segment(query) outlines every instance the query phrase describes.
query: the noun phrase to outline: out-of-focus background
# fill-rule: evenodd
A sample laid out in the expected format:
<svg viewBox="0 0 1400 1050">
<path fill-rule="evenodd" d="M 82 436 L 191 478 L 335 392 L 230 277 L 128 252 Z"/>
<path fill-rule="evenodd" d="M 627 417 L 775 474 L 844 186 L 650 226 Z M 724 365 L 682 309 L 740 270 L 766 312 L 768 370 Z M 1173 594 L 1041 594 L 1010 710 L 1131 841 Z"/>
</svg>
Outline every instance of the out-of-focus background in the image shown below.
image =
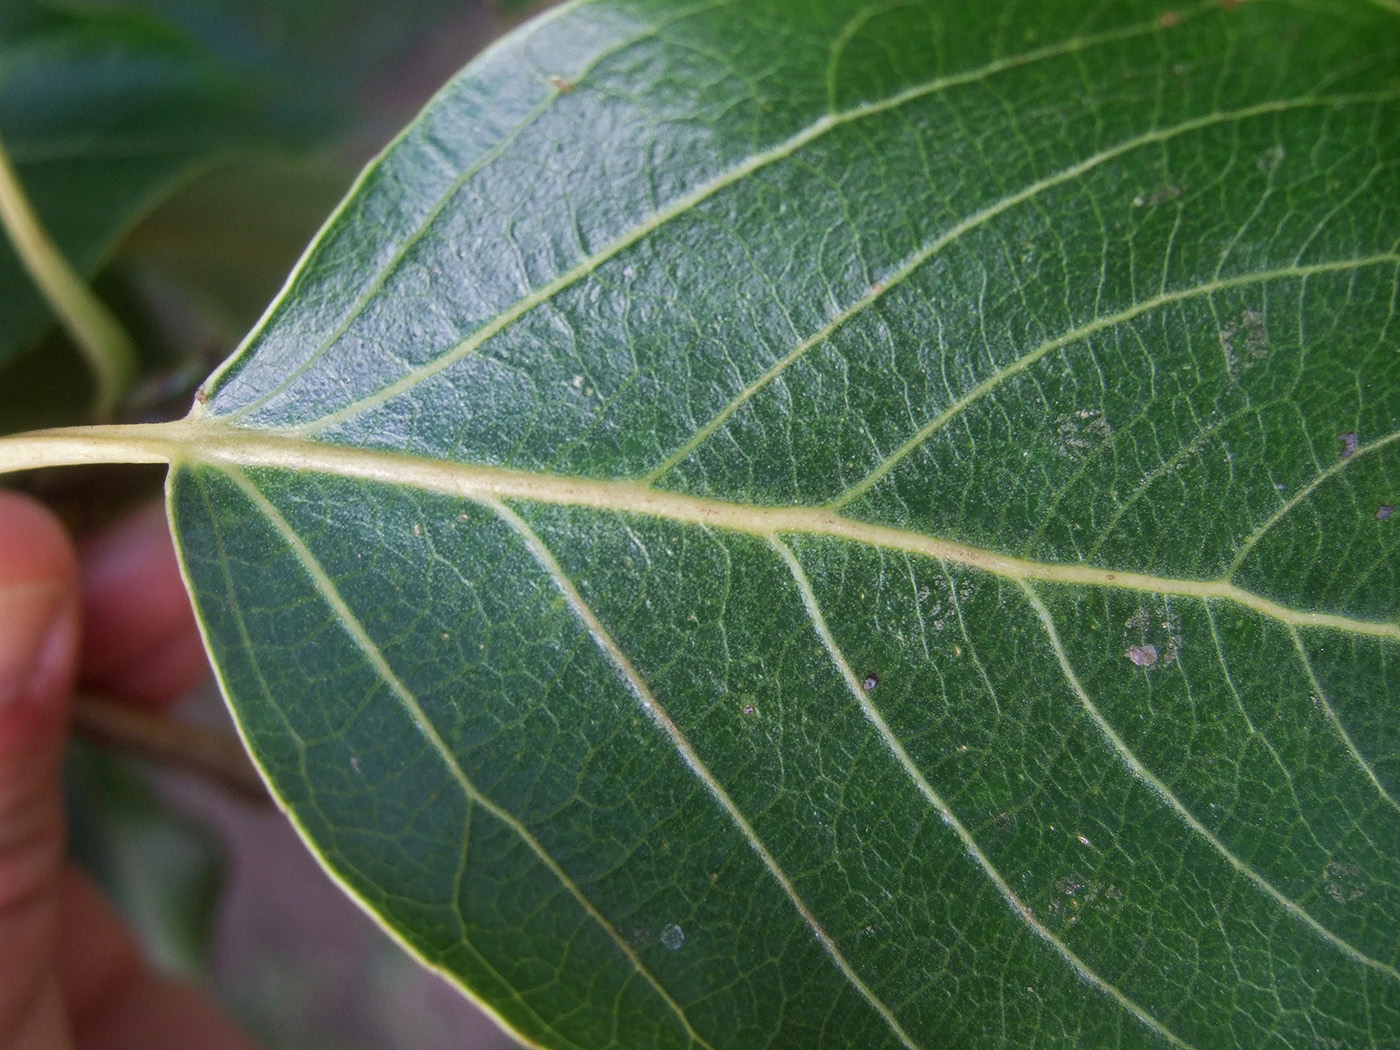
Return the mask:
<svg viewBox="0 0 1400 1050">
<path fill-rule="evenodd" d="M 0 0 L 0 136 L 39 215 L 63 251 L 112 308 L 137 343 L 141 375 L 116 415 L 121 422 L 175 418 L 187 412 L 195 387 L 257 320 L 301 252 L 361 169 L 443 82 L 483 47 L 546 3 L 527 0 Z M 201 982 L 272 1050 L 499 1050 L 516 1045 L 462 995 L 407 956 L 330 881 L 275 808 L 246 801 L 215 783 L 81 743 L 73 749 L 68 776 L 73 854 L 95 873 L 163 966 Z M 82 361 L 4 240 L 0 236 L 0 433 L 87 421 L 94 391 Z M 160 472 L 125 468 L 29 475 L 20 484 L 56 505 L 80 534 L 155 496 Z M 222 702 L 212 684 L 182 707 L 180 717 L 230 729 Z"/>
<path fill-rule="evenodd" d="M 328 878 L 283 816 L 271 806 L 255 804 L 206 779 L 119 757 L 79 743 L 70 761 L 69 786 L 75 852 L 105 885 L 162 965 L 203 985 L 271 1050 L 512 1050 L 518 1045 L 453 986 L 415 962 Z M 227 714 L 212 684 L 184 703 L 179 717 L 228 728 Z"/>
</svg>

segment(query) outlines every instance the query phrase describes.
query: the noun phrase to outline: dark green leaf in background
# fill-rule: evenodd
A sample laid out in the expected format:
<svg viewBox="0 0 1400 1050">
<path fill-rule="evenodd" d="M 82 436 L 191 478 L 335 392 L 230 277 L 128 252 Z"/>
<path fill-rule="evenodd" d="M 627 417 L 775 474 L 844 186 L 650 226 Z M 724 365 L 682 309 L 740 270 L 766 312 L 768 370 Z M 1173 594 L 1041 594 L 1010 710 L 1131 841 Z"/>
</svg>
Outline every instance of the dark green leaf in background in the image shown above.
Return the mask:
<svg viewBox="0 0 1400 1050">
<path fill-rule="evenodd" d="M 300 223 L 296 205 L 333 171 L 338 185 L 323 207 L 329 208 L 350 178 L 342 163 L 320 163 L 309 178 L 287 163 L 352 132 L 372 142 L 392 129 L 375 127 L 373 118 L 395 113 L 397 95 L 412 97 L 419 90 L 410 71 L 395 68 L 414 44 L 447 18 L 489 23 L 486 3 L 449 0 L 90 0 L 9 0 L 0 7 L 0 128 L 35 208 L 67 256 L 87 275 L 108 259 L 123 236 L 170 193 L 204 169 L 235 159 L 240 175 L 258 178 L 264 225 L 278 218 L 303 241 L 317 226 Z M 49 312 L 5 241 L 0 241 L 0 364 L 34 345 L 50 324 Z M 147 251 L 156 233 L 168 239 L 157 248 L 178 253 L 219 234 L 246 241 L 248 229 L 228 230 L 242 198 L 211 194 L 229 181 L 217 166 L 212 178 L 194 183 L 204 211 L 177 230 L 167 217 L 144 233 Z M 274 237 L 264 249 L 285 270 L 284 253 Z M 245 282 L 251 268 L 244 264 L 236 276 Z M 234 285 L 234 303 L 244 288 Z"/>
<path fill-rule="evenodd" d="M 16 0 L 0 9 L 0 126 L 27 191 L 59 246 L 80 270 L 91 274 L 130 225 L 196 165 L 241 147 L 287 145 L 304 140 L 328 117 L 311 106 L 294 112 L 274 90 L 274 74 L 232 64 L 171 22 L 144 11 Z M 50 323 L 48 309 L 6 243 L 0 253 L 0 362 L 31 345 Z"/>
<path fill-rule="evenodd" d="M 151 958 L 164 969 L 192 979 L 205 976 L 216 906 L 225 874 L 223 849 L 210 830 L 176 811 L 153 789 L 146 771 L 137 763 L 78 744 L 72 749 L 65 774 L 65 799 L 69 828 L 69 855 L 95 879 L 131 925 Z"/>
<path fill-rule="evenodd" d="M 197 603 L 237 718 L 290 812 L 333 872 L 429 963 L 453 975 L 527 1038 L 552 1047 L 1382 1047 L 1400 1044 L 1400 480 L 1400 8 L 1385 0 L 1156 4 L 595 0 L 570 5 L 499 44 L 445 90 L 356 188 L 267 319 L 208 388 L 178 451 L 170 503 Z"/>
</svg>

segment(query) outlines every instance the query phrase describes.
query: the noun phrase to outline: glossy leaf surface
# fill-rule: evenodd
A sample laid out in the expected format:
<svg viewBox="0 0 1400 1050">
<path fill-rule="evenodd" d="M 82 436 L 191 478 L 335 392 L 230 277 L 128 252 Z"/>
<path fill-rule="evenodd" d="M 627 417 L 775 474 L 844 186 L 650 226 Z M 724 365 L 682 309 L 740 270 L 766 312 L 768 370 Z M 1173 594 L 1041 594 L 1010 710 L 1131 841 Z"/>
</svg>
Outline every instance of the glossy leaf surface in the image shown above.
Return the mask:
<svg viewBox="0 0 1400 1050">
<path fill-rule="evenodd" d="M 1400 335 L 1400 9 L 1386 2 L 1148 4 L 596 0 L 530 24 L 467 69 L 365 176 L 244 349 L 210 383 L 171 483 L 171 510 L 212 651 L 243 731 L 294 818 L 337 876 L 428 962 L 452 974 L 527 1038 L 550 1047 L 1364 1047 L 1400 1042 L 1400 518 Z"/>
</svg>

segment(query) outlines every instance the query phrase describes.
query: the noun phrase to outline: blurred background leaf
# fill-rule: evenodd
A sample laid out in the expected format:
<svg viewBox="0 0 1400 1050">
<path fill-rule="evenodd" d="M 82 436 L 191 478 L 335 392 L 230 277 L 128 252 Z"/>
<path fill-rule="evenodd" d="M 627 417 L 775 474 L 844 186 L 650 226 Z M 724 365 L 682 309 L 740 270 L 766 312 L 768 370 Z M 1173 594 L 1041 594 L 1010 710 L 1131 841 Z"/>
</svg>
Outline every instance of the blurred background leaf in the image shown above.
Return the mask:
<svg viewBox="0 0 1400 1050">
<path fill-rule="evenodd" d="M 0 130 L 40 218 L 80 273 L 89 277 L 136 338 L 145 378 L 126 407 L 125 418 L 165 418 L 184 413 L 195 384 L 256 319 L 299 254 L 361 167 L 444 79 L 512 22 L 539 5 L 505 0 L 8 0 L 0 8 Z M 92 393 L 80 362 L 9 245 L 0 237 L 0 432 L 75 422 L 86 413 Z"/>
<path fill-rule="evenodd" d="M 194 167 L 228 151 L 253 148 L 289 148 L 335 126 L 331 111 L 283 86 L 274 68 L 250 56 L 240 63 L 156 13 L 112 6 L 84 6 L 17 0 L 0 13 L 0 127 L 38 214 L 78 270 L 91 274 L 133 222 Z M 49 323 L 48 310 L 7 244 L 0 265 L 0 359 L 15 355 L 41 337 Z"/>
<path fill-rule="evenodd" d="M 192 979 L 204 976 L 213 929 L 214 909 L 222 885 L 223 855 L 218 840 L 208 828 L 174 810 L 152 788 L 139 762 L 103 752 L 90 745 L 76 743 L 70 751 L 65 777 L 70 856 L 97 880 L 132 926 L 151 959 L 162 968 Z"/>
</svg>

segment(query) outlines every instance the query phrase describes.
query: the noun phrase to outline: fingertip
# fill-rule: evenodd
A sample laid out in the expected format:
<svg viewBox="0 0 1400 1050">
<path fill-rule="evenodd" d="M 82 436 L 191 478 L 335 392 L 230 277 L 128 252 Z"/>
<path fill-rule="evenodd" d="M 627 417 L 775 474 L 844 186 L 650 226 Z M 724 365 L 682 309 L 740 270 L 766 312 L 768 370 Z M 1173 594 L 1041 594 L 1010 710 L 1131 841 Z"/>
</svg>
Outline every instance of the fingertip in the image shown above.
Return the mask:
<svg viewBox="0 0 1400 1050">
<path fill-rule="evenodd" d="M 187 696 L 210 676 L 210 667 L 201 635 L 192 619 L 185 623 L 173 625 L 164 641 L 158 641 L 144 652 L 140 660 L 108 676 L 102 683 L 102 693 L 138 706 L 162 708 Z"/>
<path fill-rule="evenodd" d="M 130 984 L 144 968 L 142 955 L 135 939 L 89 876 L 70 864 L 59 874 L 56 890 L 60 906 L 56 911 L 55 964 L 65 1000 L 75 1016 L 89 1013 L 116 990 Z"/>
<path fill-rule="evenodd" d="M 151 706 L 165 705 L 190 691 L 209 671 L 162 506 L 154 503 L 84 542 L 81 549 L 84 646 L 81 673 L 83 683 L 110 696 Z"/>
<path fill-rule="evenodd" d="M 55 582 L 71 588 L 76 582 L 76 555 L 66 529 L 53 512 L 32 498 L 11 490 L 0 489 L 0 588 L 27 583 Z"/>
<path fill-rule="evenodd" d="M 143 958 L 132 934 L 89 878 L 70 867 L 60 878 L 55 961 L 60 986 L 68 1003 L 77 1044 L 87 1050 L 125 1050 L 130 1047 L 180 1047 L 189 1050 L 257 1050 L 254 1043 L 213 1003 L 189 987 L 154 972 Z"/>
<path fill-rule="evenodd" d="M 10 977 L 0 976 L 0 1032 L 29 1033 L 18 1037 L 24 1045 L 43 1045 L 63 1027 L 56 998 L 45 992 L 42 965 L 51 928 L 51 879 L 63 853 L 63 832 L 60 773 L 68 720 L 70 691 L 78 634 L 77 573 L 73 549 L 64 528 L 51 513 L 32 500 L 9 491 L 0 491 L 0 965 Z M 27 960 L 32 978 L 17 980 L 13 960 Z"/>
<path fill-rule="evenodd" d="M 74 549 L 63 526 L 52 513 L 35 501 L 12 491 L 0 490 L 0 760 L 15 754 L 47 753 L 52 748 L 40 746 L 46 742 L 58 745 L 67 716 L 66 700 L 72 681 L 79 632 L 77 570 Z"/>
</svg>

